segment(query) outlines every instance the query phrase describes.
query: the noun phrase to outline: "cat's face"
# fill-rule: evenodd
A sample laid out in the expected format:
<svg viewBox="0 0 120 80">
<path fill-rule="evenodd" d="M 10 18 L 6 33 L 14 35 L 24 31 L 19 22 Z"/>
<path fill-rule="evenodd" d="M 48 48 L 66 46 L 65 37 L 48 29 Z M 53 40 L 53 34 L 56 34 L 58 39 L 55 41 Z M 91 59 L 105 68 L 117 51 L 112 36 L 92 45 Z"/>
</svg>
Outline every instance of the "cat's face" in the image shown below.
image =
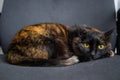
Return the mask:
<svg viewBox="0 0 120 80">
<path fill-rule="evenodd" d="M 73 48 L 75 52 L 76 55 L 87 58 L 88 59 L 96 59 L 109 56 L 109 52 L 111 49 L 111 45 L 109 41 L 110 41 L 110 36 L 112 32 L 112 30 L 106 32 L 102 32 L 95 28 L 87 27 L 85 27 L 85 29 L 81 31 L 80 29 L 80 33 L 77 38 L 76 36 L 73 40 Z"/>
</svg>

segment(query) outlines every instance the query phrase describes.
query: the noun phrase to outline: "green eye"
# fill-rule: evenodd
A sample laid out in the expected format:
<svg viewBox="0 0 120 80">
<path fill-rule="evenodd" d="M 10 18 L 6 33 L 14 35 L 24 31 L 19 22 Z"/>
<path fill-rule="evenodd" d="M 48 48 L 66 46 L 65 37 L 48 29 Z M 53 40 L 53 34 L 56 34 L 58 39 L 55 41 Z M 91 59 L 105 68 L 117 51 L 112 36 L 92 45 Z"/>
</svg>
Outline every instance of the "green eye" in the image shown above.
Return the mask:
<svg viewBox="0 0 120 80">
<path fill-rule="evenodd" d="M 85 48 L 89 48 L 91 46 L 87 43 L 83 43 L 83 44 Z"/>
<path fill-rule="evenodd" d="M 103 45 L 98 45 L 98 49 L 100 49 L 100 50 L 105 48 L 105 46 Z"/>
</svg>

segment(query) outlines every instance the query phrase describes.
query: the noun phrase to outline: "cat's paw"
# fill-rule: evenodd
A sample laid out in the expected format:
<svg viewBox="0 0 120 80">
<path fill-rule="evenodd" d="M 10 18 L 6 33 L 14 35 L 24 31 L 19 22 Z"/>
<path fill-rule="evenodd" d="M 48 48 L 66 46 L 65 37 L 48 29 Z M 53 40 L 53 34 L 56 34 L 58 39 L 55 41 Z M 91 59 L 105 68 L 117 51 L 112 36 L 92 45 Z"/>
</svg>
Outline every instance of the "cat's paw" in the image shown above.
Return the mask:
<svg viewBox="0 0 120 80">
<path fill-rule="evenodd" d="M 79 62 L 79 60 L 77 56 L 73 56 L 65 60 L 62 60 L 60 63 L 63 65 L 67 66 L 75 64 Z"/>
<path fill-rule="evenodd" d="M 110 53 L 110 57 L 113 57 L 115 54 L 111 49 Z"/>
</svg>

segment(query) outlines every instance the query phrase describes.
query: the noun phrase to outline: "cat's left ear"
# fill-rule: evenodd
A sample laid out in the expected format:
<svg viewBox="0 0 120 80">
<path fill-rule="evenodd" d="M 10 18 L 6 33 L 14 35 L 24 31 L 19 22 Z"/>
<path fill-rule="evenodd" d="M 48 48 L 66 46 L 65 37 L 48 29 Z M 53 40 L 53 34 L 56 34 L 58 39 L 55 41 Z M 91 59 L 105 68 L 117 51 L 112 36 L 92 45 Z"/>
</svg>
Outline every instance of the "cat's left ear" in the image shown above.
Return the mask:
<svg viewBox="0 0 120 80">
<path fill-rule="evenodd" d="M 110 41 L 111 35 L 113 33 L 114 29 L 110 29 L 109 31 L 104 32 L 104 35 L 107 41 Z"/>
</svg>

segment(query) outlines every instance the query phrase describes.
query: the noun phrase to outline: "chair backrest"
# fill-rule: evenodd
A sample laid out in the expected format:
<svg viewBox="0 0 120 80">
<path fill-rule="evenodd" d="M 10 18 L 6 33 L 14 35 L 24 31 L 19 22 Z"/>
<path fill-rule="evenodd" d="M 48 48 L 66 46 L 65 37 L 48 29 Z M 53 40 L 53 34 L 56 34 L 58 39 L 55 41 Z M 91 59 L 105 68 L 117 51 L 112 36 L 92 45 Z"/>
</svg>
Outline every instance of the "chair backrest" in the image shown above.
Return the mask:
<svg viewBox="0 0 120 80">
<path fill-rule="evenodd" d="M 120 56 L 120 8 L 117 13 L 117 20 L 118 18 L 117 23 L 117 54 L 119 54 Z"/>
<path fill-rule="evenodd" d="M 73 25 L 77 24 L 78 25 L 82 25 L 84 24 L 96 27 L 104 31 L 108 30 L 112 28 L 116 28 L 115 15 L 114 0 L 5 0 L 3 7 L 3 10 L 1 16 L 0 28 L 0 32 L 1 44 L 4 52 L 6 53 L 8 45 L 11 41 L 16 32 L 18 31 L 25 26 L 28 25 L 44 22 L 54 22 L 61 23 L 67 25 Z M 115 47 L 116 37 L 116 32 L 114 32 L 111 40 L 113 46 Z"/>
</svg>

